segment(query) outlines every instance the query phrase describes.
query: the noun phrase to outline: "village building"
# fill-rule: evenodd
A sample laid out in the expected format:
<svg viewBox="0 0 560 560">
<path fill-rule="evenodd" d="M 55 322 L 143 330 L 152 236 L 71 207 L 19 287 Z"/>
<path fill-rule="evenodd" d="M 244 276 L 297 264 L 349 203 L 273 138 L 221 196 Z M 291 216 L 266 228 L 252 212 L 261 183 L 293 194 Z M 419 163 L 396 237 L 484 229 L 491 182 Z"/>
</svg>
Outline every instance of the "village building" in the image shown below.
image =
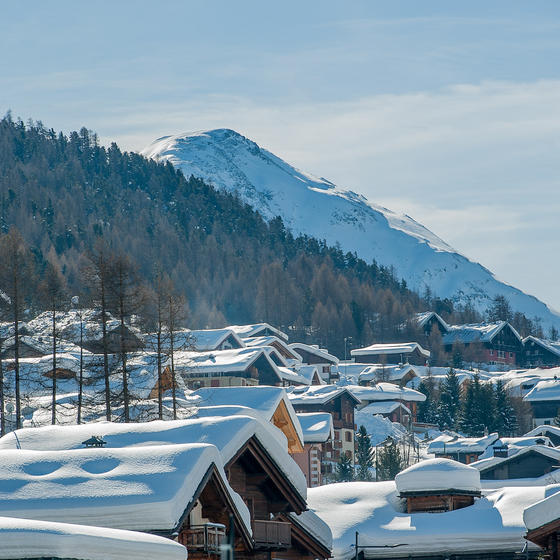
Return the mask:
<svg viewBox="0 0 560 560">
<path fill-rule="evenodd" d="M 352 357 L 358 362 L 372 364 L 402 364 L 425 365 L 428 361 L 430 357 L 430 352 L 422 347 L 422 346 L 414 341 L 409 343 L 373 344 L 367 347 L 351 350 Z"/>
<path fill-rule="evenodd" d="M 355 434 L 354 409 L 360 402 L 347 388 L 330 385 L 305 387 L 289 388 L 288 395 L 297 413 L 325 412 L 331 414 L 333 422 L 333 430 L 334 436 L 331 442 L 325 444 L 323 459 L 323 469 L 322 473 L 325 480 L 332 480 L 337 464 L 342 453 L 346 454 L 354 464 L 355 458 Z"/>
<path fill-rule="evenodd" d="M 247 338 L 275 336 L 287 342 L 288 340 L 288 335 L 280 330 L 267 323 L 257 323 L 259 324 L 243 325 L 238 325 L 228 326 L 227 328 L 233 331 L 242 338 Z"/>
<path fill-rule="evenodd" d="M 532 409 L 534 426 L 547 425 L 554 424 L 555 417 L 558 417 L 560 410 L 560 380 L 555 377 L 554 379 L 544 380 L 538 381 L 532 389 L 525 395 L 524 400 L 530 404 Z"/>
<path fill-rule="evenodd" d="M 452 511 L 473 505 L 475 499 L 481 496 L 480 474 L 478 470 L 449 459 L 440 459 L 424 460 L 411 466 L 399 473 L 395 478 L 396 487 L 399 493 L 399 497 L 406 499 L 406 513 L 426 512 L 430 513 Z"/>
<path fill-rule="evenodd" d="M 525 509 L 523 515 L 524 522 L 527 529 L 526 539 L 531 543 L 535 544 L 543 550 L 544 556 L 547 560 L 560 560 L 560 494 L 556 492 L 549 496 Z"/>
<path fill-rule="evenodd" d="M 299 413 L 297 416 L 302 429 L 304 442 L 304 447 L 301 453 L 292 453 L 292 457 L 302 470 L 306 478 L 308 488 L 319 486 L 323 483 L 323 460 L 326 450 L 326 444 L 333 439 L 334 433 L 332 415 L 326 412 L 318 412 L 316 413 Z"/>
<path fill-rule="evenodd" d="M 529 368 L 544 367 L 553 367 L 560 366 L 560 342 L 556 341 L 550 341 L 533 336 L 529 336 L 523 339 L 523 358 L 521 362 L 524 366 Z"/>
<path fill-rule="evenodd" d="M 183 351 L 174 353 L 174 367 L 176 374 L 180 375 L 190 389 L 197 389 L 201 387 L 219 387 L 265 385 L 282 385 L 283 381 L 276 365 L 267 352 L 261 348 L 241 348 L 211 352 L 193 352 Z"/>
<path fill-rule="evenodd" d="M 176 349 L 192 350 L 199 352 L 227 350 L 246 347 L 237 333 L 232 330 L 227 328 L 221 329 L 189 330 L 181 331 L 174 333 L 174 344 Z"/>
<path fill-rule="evenodd" d="M 560 427 L 553 425 L 540 425 L 525 434 L 525 437 L 544 437 L 548 438 L 553 446 L 558 447 L 560 446 Z"/>
<path fill-rule="evenodd" d="M 316 366 L 322 379 L 329 383 L 333 380 L 338 379 L 338 375 L 337 366 L 339 362 L 338 358 L 330 353 L 326 350 L 320 348 L 316 345 L 310 345 L 302 343 L 291 343 L 290 347 L 299 357 L 301 361 L 304 364 Z"/>
<path fill-rule="evenodd" d="M 444 321 L 440 315 L 434 312 L 427 311 L 429 312 L 416 313 L 415 317 L 418 327 L 422 329 L 426 337 L 429 337 L 434 329 L 437 329 L 442 336 L 449 331 L 449 326 L 446 321 Z"/>
<path fill-rule="evenodd" d="M 493 457 L 480 460 L 471 465 L 480 472 L 480 478 L 484 480 L 504 480 L 530 478 L 538 478 L 555 471 L 560 467 L 560 450 L 549 446 L 536 444 L 519 449 L 513 455 L 507 455 L 507 446 L 505 452 L 499 452 Z"/>
<path fill-rule="evenodd" d="M 247 338 L 243 338 L 243 343 L 248 347 L 264 347 L 269 346 L 273 348 L 282 356 L 285 361 L 286 365 L 294 365 L 301 362 L 300 356 L 296 353 L 293 350 L 285 340 L 277 336 L 268 335 L 270 336 L 263 336 Z"/>
<path fill-rule="evenodd" d="M 6 517 L 0 517 L 0 560 L 27 560 L 31 558 L 48 558 L 52 560 L 65 560 L 78 557 L 82 560 L 122 560 L 128 558 L 139 560 L 187 560 L 187 551 L 185 547 L 171 540 L 158 536 L 138 532 L 104 528 L 82 525 Z"/>
<path fill-rule="evenodd" d="M 419 375 L 415 367 L 409 364 L 399 365 L 374 364 L 368 366 L 362 370 L 358 377 L 358 384 L 364 386 L 373 385 L 377 382 L 389 382 L 397 384 L 400 386 L 405 386 L 412 381 L 416 379 L 420 379 Z"/>
<path fill-rule="evenodd" d="M 515 366 L 523 360 L 523 342 L 518 332 L 508 323 L 504 321 L 499 322 L 471 324 L 449 326 L 448 332 L 443 337 L 443 342 L 446 352 L 451 352 L 454 344 L 461 343 L 466 349 L 473 348 L 476 344 L 479 348 L 477 352 L 478 356 L 473 356 L 473 362 L 487 363 L 491 365 L 500 365 Z"/>
<path fill-rule="evenodd" d="M 19 358 L 40 358 L 52 354 L 53 350 L 53 338 L 50 336 L 35 336 L 25 335 L 19 337 Z M 3 360 L 11 360 L 15 359 L 15 339 L 12 337 L 5 340 L 2 344 L 0 356 Z M 64 353 L 79 353 L 79 347 L 72 343 L 58 338 L 56 342 L 57 348 L 57 352 Z"/>
<path fill-rule="evenodd" d="M 498 440 L 498 433 L 493 433 L 486 436 L 475 438 L 452 437 L 445 435 L 439 436 L 432 441 L 428 447 L 428 453 L 434 454 L 436 458 L 442 458 L 451 459 L 468 465 L 478 460 L 483 453 Z"/>
<path fill-rule="evenodd" d="M 217 557 L 220 545 L 227 537 L 230 515 L 233 516 L 235 527 L 235 548 L 241 553 L 249 553 L 253 547 L 249 513 L 244 503 L 228 484 L 218 449 L 208 444 L 173 445 L 111 449 L 101 448 L 49 451 L 3 450 L 0 468 L 0 492 L 2 496 L 2 512 L 6 516 L 64 523 L 82 523 L 101 527 L 145 532 L 175 540 L 188 548 L 190 558 L 207 558 L 209 553 Z"/>
</svg>

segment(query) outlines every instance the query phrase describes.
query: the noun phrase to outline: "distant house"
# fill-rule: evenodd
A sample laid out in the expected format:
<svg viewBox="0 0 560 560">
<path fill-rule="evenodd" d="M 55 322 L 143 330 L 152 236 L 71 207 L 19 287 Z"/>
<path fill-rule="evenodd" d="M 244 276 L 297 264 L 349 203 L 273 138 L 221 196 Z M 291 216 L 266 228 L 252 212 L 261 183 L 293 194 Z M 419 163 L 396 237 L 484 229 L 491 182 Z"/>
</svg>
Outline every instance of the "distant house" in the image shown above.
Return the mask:
<svg viewBox="0 0 560 560">
<path fill-rule="evenodd" d="M 211 352 L 176 352 L 174 356 L 174 364 L 175 372 L 182 377 L 189 388 L 196 389 L 203 387 L 217 387 L 263 385 L 282 385 L 283 381 L 275 363 L 262 348 L 240 348 Z"/>
<path fill-rule="evenodd" d="M 355 453 L 354 433 L 356 428 L 354 421 L 354 409 L 360 402 L 354 395 L 345 388 L 332 385 L 289 388 L 288 395 L 297 413 L 326 412 L 332 415 L 333 420 L 334 436 L 333 440 L 325 446 L 323 474 L 327 480 L 332 478 L 336 464 L 339 460 L 342 453 L 346 454 L 354 463 Z"/>
<path fill-rule="evenodd" d="M 560 450 L 544 445 L 533 445 L 519 450 L 514 454 L 510 456 L 497 456 L 475 462 L 471 465 L 480 471 L 480 478 L 486 480 L 501 480 L 531 478 L 537 478 L 560 468 Z"/>
<path fill-rule="evenodd" d="M 330 353 L 326 350 L 322 349 L 315 345 L 311 345 L 300 343 L 292 343 L 289 346 L 299 357 L 304 364 L 316 366 L 322 379 L 330 383 L 334 379 L 338 379 L 338 375 L 337 366 L 339 362 L 338 358 Z"/>
<path fill-rule="evenodd" d="M 243 325 L 238 325 L 228 326 L 227 328 L 235 332 L 242 338 L 249 338 L 267 336 L 275 336 L 285 341 L 288 341 L 288 335 L 285 333 L 267 323 L 257 323 L 259 324 Z"/>
<path fill-rule="evenodd" d="M 553 425 L 540 425 L 532 430 L 525 434 L 525 437 L 535 437 L 542 436 L 548 438 L 551 442 L 553 446 L 558 447 L 560 446 L 560 427 Z"/>
<path fill-rule="evenodd" d="M 449 326 L 447 333 L 443 337 L 444 349 L 451 353 L 454 343 L 461 343 L 467 348 L 474 344 L 480 345 L 481 351 L 480 362 L 496 365 L 495 364 L 515 365 L 522 361 L 523 351 L 523 342 L 518 332 L 508 323 L 504 322 L 457 325 Z"/>
<path fill-rule="evenodd" d="M 297 416 L 303 432 L 304 447 L 301 453 L 293 453 L 292 456 L 304 473 L 309 488 L 319 486 L 323 483 L 323 460 L 326 449 L 326 444 L 333 439 L 334 433 L 332 415 L 326 412 L 319 412 L 315 413 L 299 413 Z"/>
<path fill-rule="evenodd" d="M 366 366 L 358 376 L 358 381 L 359 385 L 365 385 L 374 384 L 380 381 L 386 381 L 396 383 L 401 386 L 404 386 L 414 379 L 419 377 L 415 367 L 409 364 L 399 365 L 374 364 Z"/>
<path fill-rule="evenodd" d="M 301 361 L 300 356 L 293 351 L 284 339 L 277 336 L 268 335 L 270 336 L 263 336 L 247 338 L 243 338 L 243 343 L 248 347 L 256 347 L 271 346 L 289 363 L 296 363 Z"/>
<path fill-rule="evenodd" d="M 380 402 L 373 402 L 358 411 L 361 418 L 364 415 L 369 415 L 373 416 L 380 415 L 388 419 L 392 422 L 396 422 L 401 423 L 404 427 L 409 427 L 412 421 L 412 413 L 410 409 L 401 402 L 389 401 L 384 401 Z"/>
<path fill-rule="evenodd" d="M 525 396 L 523 399 L 531 405 L 533 413 L 535 426 L 554 424 L 554 419 L 558 416 L 560 409 L 560 380 L 556 379 L 539 381 Z"/>
<path fill-rule="evenodd" d="M 351 354 L 357 362 L 373 364 L 408 364 L 425 365 L 430 357 L 430 352 L 421 347 L 419 343 L 413 342 L 408 343 L 374 344 L 363 348 L 351 350 Z"/>
<path fill-rule="evenodd" d="M 25 335 L 19 337 L 19 358 L 40 358 L 53 353 L 53 338 L 50 336 L 33 336 Z M 0 357 L 5 360 L 15 359 L 15 339 L 12 337 L 5 340 L 2 345 L 2 350 Z M 67 341 L 57 339 L 57 352 L 64 353 L 71 353 L 69 352 L 79 353 L 79 347 Z"/>
<path fill-rule="evenodd" d="M 437 313 L 428 311 L 428 312 L 417 313 L 415 316 L 416 321 L 418 325 L 423 331 L 426 337 L 429 337 L 434 329 L 438 330 L 442 336 L 449 330 L 449 326 Z"/>
<path fill-rule="evenodd" d="M 527 529 L 526 539 L 531 542 L 539 546 L 544 552 L 544 557 L 550 560 L 560 560 L 560 493 L 553 493 L 553 494 L 534 504 L 524 510 L 523 517 L 525 525 Z"/>
<path fill-rule="evenodd" d="M 431 513 L 452 511 L 473 505 L 475 498 L 481 497 L 480 473 L 475 469 L 448 459 L 441 458 L 422 461 L 411 466 L 399 473 L 395 478 L 395 483 L 400 497 L 406 499 L 408 513 L 423 512 Z"/>
<path fill-rule="evenodd" d="M 523 358 L 522 362 L 525 367 L 533 368 L 538 367 L 549 367 L 560 366 L 560 342 L 556 341 L 550 341 L 532 336 L 529 336 L 523 339 Z"/>
<path fill-rule="evenodd" d="M 492 433 L 490 435 L 478 438 L 462 438 L 460 437 L 450 438 L 444 435 L 434 439 L 428 447 L 428 452 L 435 454 L 435 458 L 443 458 L 452 459 L 468 465 L 477 461 L 482 454 L 492 445 L 498 440 L 498 433 Z"/>
<path fill-rule="evenodd" d="M 235 332 L 227 328 L 223 329 L 189 330 L 180 331 L 174 334 L 175 338 L 175 349 L 180 349 L 191 350 L 200 352 L 226 350 L 246 347 L 239 336 Z"/>
</svg>

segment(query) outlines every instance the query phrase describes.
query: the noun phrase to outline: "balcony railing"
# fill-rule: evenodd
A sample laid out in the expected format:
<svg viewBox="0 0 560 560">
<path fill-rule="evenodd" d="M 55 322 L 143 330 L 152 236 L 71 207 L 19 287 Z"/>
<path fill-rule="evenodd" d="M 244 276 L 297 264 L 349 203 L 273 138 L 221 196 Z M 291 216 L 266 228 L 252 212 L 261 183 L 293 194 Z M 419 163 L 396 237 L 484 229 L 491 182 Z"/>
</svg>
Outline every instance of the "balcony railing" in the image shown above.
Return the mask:
<svg viewBox="0 0 560 560">
<path fill-rule="evenodd" d="M 193 550 L 202 551 L 208 553 L 219 553 L 221 544 L 225 541 L 226 529 L 223 524 L 213 523 L 207 523 L 202 525 L 197 525 L 189 527 L 186 532 L 186 546 L 188 550 Z"/>
<path fill-rule="evenodd" d="M 291 547 L 291 524 L 284 522 L 255 520 L 253 523 L 253 535 L 256 547 L 263 548 L 268 548 L 285 549 Z"/>
</svg>

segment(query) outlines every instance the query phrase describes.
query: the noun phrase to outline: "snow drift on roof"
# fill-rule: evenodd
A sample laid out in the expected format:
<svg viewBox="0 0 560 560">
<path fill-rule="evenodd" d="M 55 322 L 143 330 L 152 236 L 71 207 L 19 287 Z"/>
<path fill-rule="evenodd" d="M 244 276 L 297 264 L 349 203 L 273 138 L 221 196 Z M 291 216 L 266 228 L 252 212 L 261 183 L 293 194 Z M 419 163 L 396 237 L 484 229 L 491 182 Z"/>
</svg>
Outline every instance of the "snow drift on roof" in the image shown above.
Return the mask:
<svg viewBox="0 0 560 560">
<path fill-rule="evenodd" d="M 154 560 L 186 560 L 187 554 L 185 547 L 169 539 L 145 533 L 81 525 L 5 517 L 0 517 L 0 560 L 10 560 L 30 558 L 72 558 L 78 560 Z"/>
<path fill-rule="evenodd" d="M 367 347 L 351 350 L 351 355 L 357 356 L 373 354 L 386 355 L 394 355 L 411 353 L 417 350 L 424 356 L 428 358 L 430 357 L 430 352 L 422 347 L 421 345 L 415 342 L 411 342 L 409 343 L 376 344 L 373 344 Z"/>
<path fill-rule="evenodd" d="M 539 381 L 523 399 L 530 402 L 541 401 L 560 401 L 560 380 L 556 379 L 547 380 Z"/>
<path fill-rule="evenodd" d="M 318 413 L 298 413 L 297 417 L 301 425 L 303 433 L 303 441 L 306 443 L 311 443 L 318 442 L 322 443 L 333 437 L 333 428 L 332 415 L 329 413 L 316 412 Z"/>
<path fill-rule="evenodd" d="M 560 485 L 556 485 L 547 488 L 547 497 L 525 509 L 523 513 L 523 520 L 528 530 L 533 530 L 547 524 L 560 518 Z"/>
<path fill-rule="evenodd" d="M 439 458 L 422 461 L 413 465 L 396 475 L 395 480 L 397 490 L 401 493 L 431 491 L 460 490 L 471 492 L 480 492 L 481 488 L 479 470 L 450 459 Z"/>
<path fill-rule="evenodd" d="M 344 386 L 357 398 L 363 402 L 386 401 L 395 400 L 401 400 L 409 402 L 422 402 L 426 400 L 426 396 L 422 393 L 418 391 L 386 382 L 380 382 L 373 386 L 366 386 L 350 385 Z"/>
<path fill-rule="evenodd" d="M 498 433 L 493 433 L 480 438 L 458 438 L 451 440 L 447 436 L 435 438 L 430 444 L 428 448 L 428 453 L 481 453 L 485 451 L 487 447 L 493 444 L 498 438 Z"/>
</svg>

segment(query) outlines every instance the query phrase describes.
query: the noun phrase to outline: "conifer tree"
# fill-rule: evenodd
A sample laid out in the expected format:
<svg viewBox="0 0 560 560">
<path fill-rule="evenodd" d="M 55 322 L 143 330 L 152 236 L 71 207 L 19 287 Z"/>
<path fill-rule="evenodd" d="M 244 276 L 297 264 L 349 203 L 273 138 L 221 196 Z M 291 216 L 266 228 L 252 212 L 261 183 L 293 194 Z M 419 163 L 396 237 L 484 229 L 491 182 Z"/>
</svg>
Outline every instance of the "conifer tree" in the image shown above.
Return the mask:
<svg viewBox="0 0 560 560">
<path fill-rule="evenodd" d="M 495 420 L 493 431 L 497 431 L 500 436 L 515 436 L 518 429 L 518 424 L 516 414 L 508 394 L 503 385 L 502 381 L 498 380 L 494 388 L 495 408 L 495 412 L 494 416 Z"/>
<path fill-rule="evenodd" d="M 422 402 L 418 403 L 417 417 L 419 422 L 436 423 L 438 418 L 436 401 L 435 398 L 435 384 L 430 368 L 426 377 L 422 379 L 417 390 L 426 396 L 426 400 Z"/>
<path fill-rule="evenodd" d="M 371 438 L 370 438 L 364 425 L 361 425 L 356 435 L 357 448 L 356 457 L 358 465 L 357 479 L 361 481 L 367 481 L 372 480 L 371 469 L 373 467 Z"/>
<path fill-rule="evenodd" d="M 336 480 L 339 482 L 343 482 L 352 481 L 354 478 L 354 469 L 352 464 L 352 460 L 350 455 L 342 452 L 339 460 L 336 466 Z"/>
<path fill-rule="evenodd" d="M 437 408 L 437 420 L 440 428 L 456 429 L 458 425 L 461 408 L 461 392 L 458 378 L 454 369 L 450 368 L 441 387 L 439 402 Z"/>
<path fill-rule="evenodd" d="M 403 459 L 396 441 L 389 437 L 387 444 L 378 448 L 378 456 L 376 462 L 376 481 L 382 481 L 393 480 L 398 473 L 405 467 Z"/>
<path fill-rule="evenodd" d="M 488 414 L 486 403 L 487 399 L 485 393 L 481 385 L 478 373 L 476 373 L 468 384 L 463 403 L 459 425 L 460 429 L 468 436 L 475 437 L 481 437 L 492 419 Z"/>
</svg>

